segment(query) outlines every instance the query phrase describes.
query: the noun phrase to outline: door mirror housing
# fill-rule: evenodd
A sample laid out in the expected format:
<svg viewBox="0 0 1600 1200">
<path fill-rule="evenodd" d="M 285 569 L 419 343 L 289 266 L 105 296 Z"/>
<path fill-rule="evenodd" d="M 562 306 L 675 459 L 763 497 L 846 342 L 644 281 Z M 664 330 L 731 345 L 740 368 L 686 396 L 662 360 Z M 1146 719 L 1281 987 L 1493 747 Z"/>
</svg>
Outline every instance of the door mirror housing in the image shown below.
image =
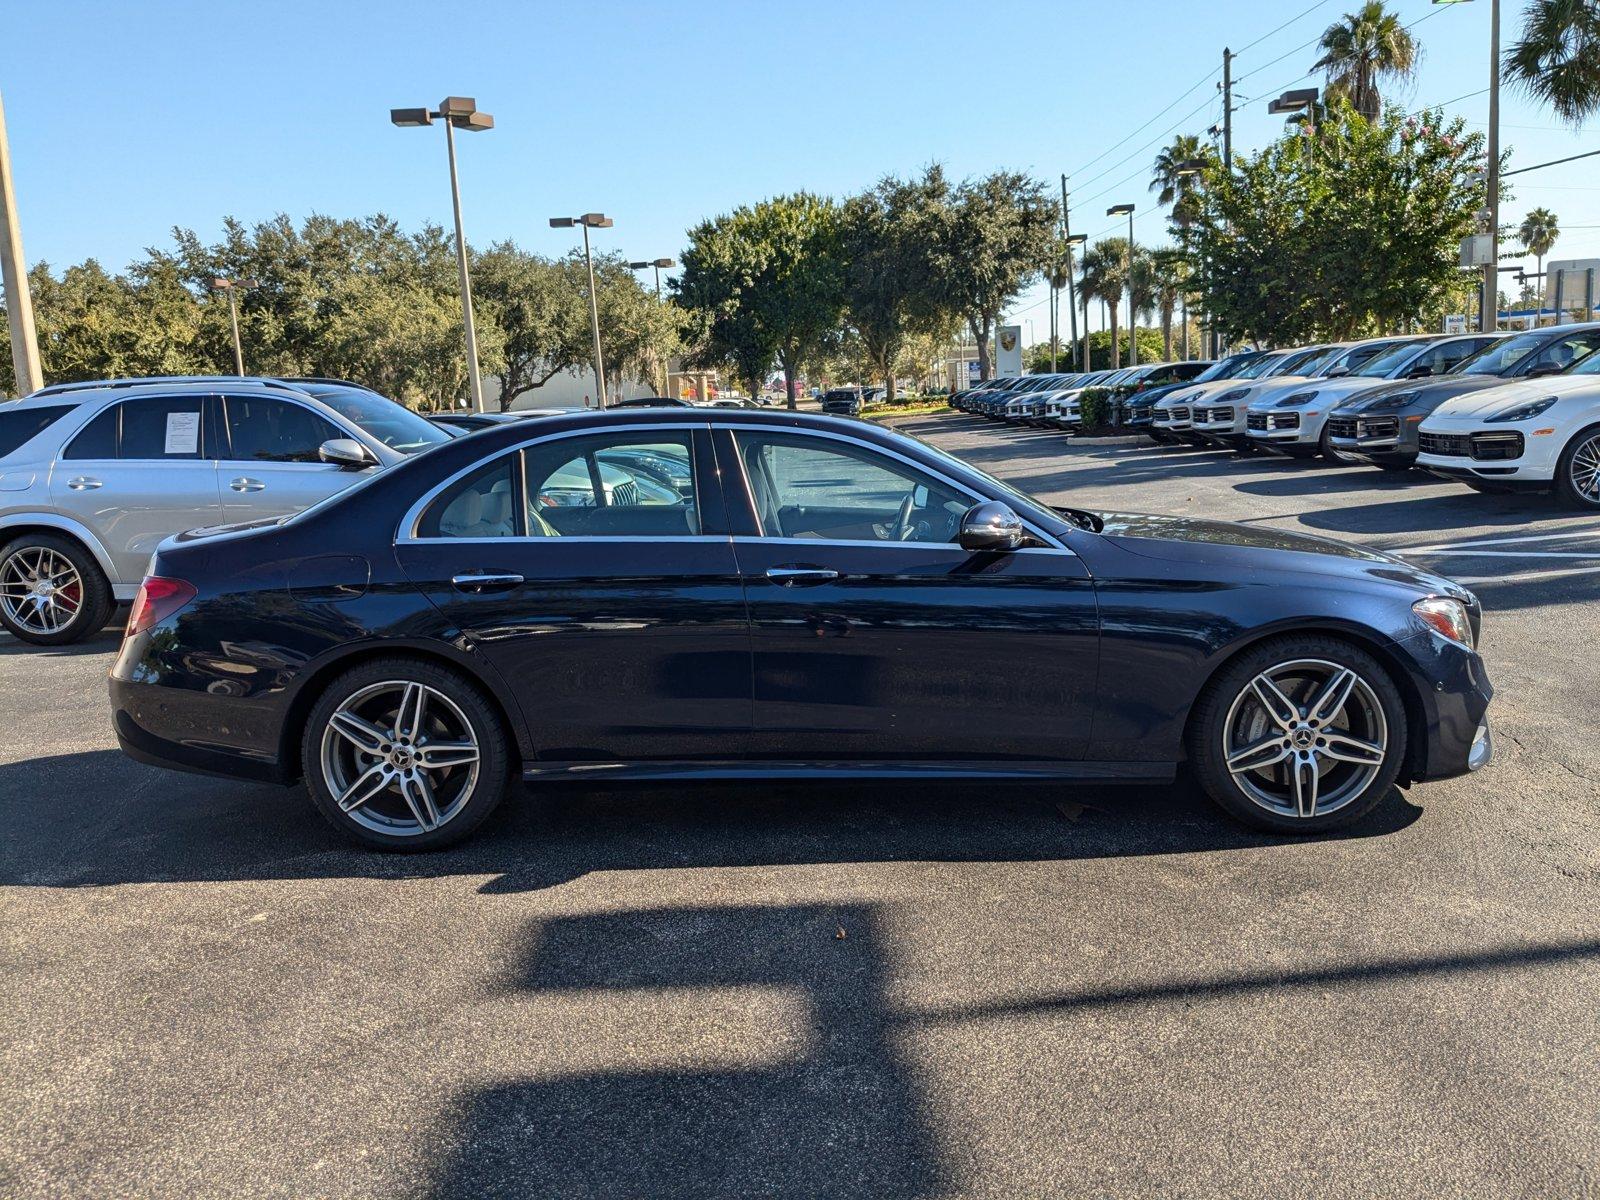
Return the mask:
<svg viewBox="0 0 1600 1200">
<path fill-rule="evenodd" d="M 1527 373 L 1530 378 L 1535 377 L 1548 376 L 1560 373 L 1566 369 L 1566 364 L 1561 364 L 1553 363 L 1542 363 L 1534 366 Z"/>
<path fill-rule="evenodd" d="M 332 438 L 319 445 L 318 456 L 323 462 L 354 470 L 364 469 L 377 464 L 377 460 L 370 450 L 353 438 Z"/>
<path fill-rule="evenodd" d="M 1350 368 L 1343 365 L 1332 367 L 1326 374 L 1326 378 L 1339 378 L 1350 374 Z"/>
<path fill-rule="evenodd" d="M 958 543 L 962 549 L 974 552 L 1011 552 L 1021 547 L 1026 537 L 1020 517 L 1005 502 L 991 501 L 974 505 L 963 514 L 958 535 Z"/>
<path fill-rule="evenodd" d="M 1425 364 L 1421 364 L 1410 369 L 1406 374 L 1406 378 L 1421 378 L 1433 375 L 1434 371 L 1432 366 Z"/>
</svg>

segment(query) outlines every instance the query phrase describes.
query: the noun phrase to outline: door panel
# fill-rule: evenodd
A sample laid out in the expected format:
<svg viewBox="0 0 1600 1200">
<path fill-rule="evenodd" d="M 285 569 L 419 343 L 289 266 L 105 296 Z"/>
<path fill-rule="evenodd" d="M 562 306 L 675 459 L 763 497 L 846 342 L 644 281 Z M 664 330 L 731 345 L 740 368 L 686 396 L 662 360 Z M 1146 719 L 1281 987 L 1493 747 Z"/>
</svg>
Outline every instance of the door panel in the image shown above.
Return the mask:
<svg viewBox="0 0 1600 1200">
<path fill-rule="evenodd" d="M 222 399 L 225 437 L 220 438 L 222 459 L 218 466 L 219 490 L 226 521 L 235 522 L 292 515 L 353 484 L 366 473 L 321 461 L 317 451 L 324 441 L 349 435 L 306 407 L 280 398 L 227 396 Z"/>
<path fill-rule="evenodd" d="M 735 536 L 734 547 L 750 610 L 757 754 L 774 759 L 979 761 L 1080 759 L 1088 742 L 1098 659 L 1098 619 L 1093 583 L 1079 558 L 1067 551 L 1027 550 L 1009 554 L 970 554 L 953 543 L 961 514 L 976 498 L 909 464 L 862 446 L 799 433 L 739 432 L 719 434 L 718 451 L 738 467 L 723 476 L 748 483 L 748 509 L 763 536 Z"/>
<path fill-rule="evenodd" d="M 116 584 L 141 581 L 156 546 L 170 535 L 223 522 L 209 418 L 213 408 L 209 397 L 187 396 L 126 401 L 102 412 L 69 443 L 52 469 L 50 491 L 55 508 L 86 525 L 101 540 L 112 560 Z"/>
<path fill-rule="evenodd" d="M 438 518 L 423 514 L 418 531 L 441 534 L 398 543 L 396 553 L 409 578 L 494 667 L 517 695 L 541 761 L 609 761 L 737 758 L 747 753 L 751 717 L 749 640 L 743 590 L 726 532 L 660 538 L 627 533 L 628 513 L 654 522 L 666 511 L 683 520 L 683 503 L 624 505 L 628 481 L 598 470 L 605 495 L 586 506 L 571 494 L 583 477 L 557 476 L 551 461 L 630 439 L 626 432 L 565 441 L 559 456 L 530 448 L 525 479 L 515 451 L 459 485 L 473 495 L 441 495 Z M 721 501 L 706 494 L 718 486 L 704 432 L 695 437 L 694 482 L 686 498 L 698 526 L 721 524 Z M 565 535 L 541 514 L 553 508 L 610 514 L 610 529 L 621 535 Z M 661 442 L 665 435 L 656 428 L 631 440 Z M 676 436 L 689 460 L 688 433 Z M 558 496 L 562 479 L 572 485 Z"/>
</svg>

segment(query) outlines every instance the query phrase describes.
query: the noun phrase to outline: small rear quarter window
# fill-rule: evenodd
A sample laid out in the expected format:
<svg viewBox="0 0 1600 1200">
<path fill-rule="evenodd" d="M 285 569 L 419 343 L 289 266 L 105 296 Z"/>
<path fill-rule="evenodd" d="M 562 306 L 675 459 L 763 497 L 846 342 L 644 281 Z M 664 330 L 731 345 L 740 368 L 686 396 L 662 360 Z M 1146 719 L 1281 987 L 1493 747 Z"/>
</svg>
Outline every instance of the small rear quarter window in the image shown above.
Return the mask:
<svg viewBox="0 0 1600 1200">
<path fill-rule="evenodd" d="M 77 406 L 66 404 L 61 405 L 0 408 L 0 459 L 8 457 Z"/>
</svg>

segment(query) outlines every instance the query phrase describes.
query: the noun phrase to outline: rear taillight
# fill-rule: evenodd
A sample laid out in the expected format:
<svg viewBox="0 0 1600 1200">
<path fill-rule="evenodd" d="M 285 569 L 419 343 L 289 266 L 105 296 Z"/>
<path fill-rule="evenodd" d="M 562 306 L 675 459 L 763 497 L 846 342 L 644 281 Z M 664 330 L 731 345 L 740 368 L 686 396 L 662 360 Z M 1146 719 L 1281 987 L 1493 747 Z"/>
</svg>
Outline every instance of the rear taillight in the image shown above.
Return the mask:
<svg viewBox="0 0 1600 1200">
<path fill-rule="evenodd" d="M 184 607 L 197 595 L 197 589 L 187 581 L 157 576 L 149 576 L 144 579 L 133 602 L 125 635 L 131 637 L 146 631 Z"/>
</svg>

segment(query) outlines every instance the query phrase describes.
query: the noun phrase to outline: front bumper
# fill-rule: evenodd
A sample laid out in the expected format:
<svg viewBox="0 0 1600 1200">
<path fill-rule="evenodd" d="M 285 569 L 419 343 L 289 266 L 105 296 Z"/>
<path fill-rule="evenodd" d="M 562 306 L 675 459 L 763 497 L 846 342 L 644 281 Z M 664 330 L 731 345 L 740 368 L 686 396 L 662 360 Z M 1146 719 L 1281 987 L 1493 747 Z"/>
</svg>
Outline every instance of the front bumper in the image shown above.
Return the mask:
<svg viewBox="0 0 1600 1200">
<path fill-rule="evenodd" d="M 1422 632 L 1396 644 L 1421 702 L 1423 721 L 1419 727 L 1414 720 L 1411 735 L 1417 742 L 1410 751 L 1408 772 L 1416 782 L 1457 777 L 1480 769 L 1492 759 L 1493 743 L 1486 714 L 1494 693 L 1480 654 L 1430 632 Z"/>
</svg>

